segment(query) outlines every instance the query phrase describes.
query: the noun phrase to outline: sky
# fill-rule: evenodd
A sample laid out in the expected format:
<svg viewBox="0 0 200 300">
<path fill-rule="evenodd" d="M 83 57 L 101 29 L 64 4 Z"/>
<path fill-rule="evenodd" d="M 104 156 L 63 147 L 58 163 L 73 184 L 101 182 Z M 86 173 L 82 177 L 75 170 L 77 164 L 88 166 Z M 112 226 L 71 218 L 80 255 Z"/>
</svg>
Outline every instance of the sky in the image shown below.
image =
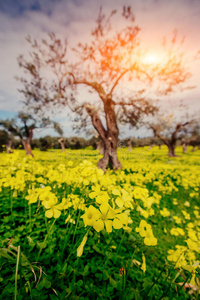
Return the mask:
<svg viewBox="0 0 200 300">
<path fill-rule="evenodd" d="M 119 9 L 125 5 L 131 5 L 135 18 L 135 22 L 141 29 L 139 36 L 141 44 L 144 48 L 156 53 L 159 48 L 164 36 L 168 38 L 172 37 L 173 31 L 176 29 L 181 40 L 185 36 L 183 48 L 188 57 L 194 57 L 198 50 L 200 50 L 200 0 L 129 0 L 125 1 L 121 0 L 5 0 L 7 1 L 0 0 L 0 56 L 1 60 L 0 75 L 0 119 L 10 118 L 16 115 L 18 111 L 22 108 L 23 95 L 19 93 L 19 83 L 14 77 L 21 74 L 19 68 L 17 61 L 17 57 L 21 54 L 27 54 L 30 50 L 25 38 L 29 35 L 37 39 L 42 39 L 50 32 L 54 32 L 74 43 L 86 40 L 97 17 L 101 5 L 105 13 L 115 9 Z M 193 62 L 192 60 L 188 62 L 188 68 L 193 75 L 187 83 L 196 88 L 176 94 L 170 96 L 171 103 L 175 103 L 179 99 L 183 99 L 188 106 L 195 112 L 200 111 L 200 87 L 199 80 L 200 60 Z M 59 121 L 64 131 L 64 136 L 68 137 L 76 135 L 71 129 L 72 124 L 70 119 L 67 117 L 67 113 L 64 109 L 63 111 L 54 115 L 54 120 Z M 120 127 L 121 137 L 134 136 L 142 136 L 150 134 L 146 129 L 140 130 L 139 133 L 135 131 Z M 39 130 L 35 133 L 35 137 L 43 136 L 49 134 L 55 135 L 53 131 L 49 130 Z"/>
</svg>

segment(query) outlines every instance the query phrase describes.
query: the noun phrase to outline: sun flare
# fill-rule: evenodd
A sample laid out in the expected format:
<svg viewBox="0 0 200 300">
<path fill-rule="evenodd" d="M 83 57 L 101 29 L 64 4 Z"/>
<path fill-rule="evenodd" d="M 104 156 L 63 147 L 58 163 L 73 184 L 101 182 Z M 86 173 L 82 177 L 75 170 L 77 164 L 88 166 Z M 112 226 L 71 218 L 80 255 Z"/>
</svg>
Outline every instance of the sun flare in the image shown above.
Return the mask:
<svg viewBox="0 0 200 300">
<path fill-rule="evenodd" d="M 162 61 L 161 56 L 159 54 L 153 53 L 148 53 L 144 55 L 141 59 L 142 63 L 146 65 L 157 65 L 161 63 Z"/>
</svg>

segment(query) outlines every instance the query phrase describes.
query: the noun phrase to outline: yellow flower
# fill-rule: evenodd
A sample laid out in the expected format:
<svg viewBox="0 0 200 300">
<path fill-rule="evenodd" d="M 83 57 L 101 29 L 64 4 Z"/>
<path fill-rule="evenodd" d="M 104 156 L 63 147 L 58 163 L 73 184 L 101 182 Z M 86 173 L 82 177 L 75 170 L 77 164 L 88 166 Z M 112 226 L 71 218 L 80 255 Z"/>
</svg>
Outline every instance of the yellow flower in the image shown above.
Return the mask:
<svg viewBox="0 0 200 300">
<path fill-rule="evenodd" d="M 141 220 L 139 227 L 136 227 L 136 232 L 137 232 L 143 237 L 147 236 L 146 235 L 146 230 L 152 227 L 150 226 L 152 225 L 146 224 L 148 223 L 144 220 Z"/>
<path fill-rule="evenodd" d="M 90 193 L 89 196 L 92 200 L 93 199 L 95 198 L 97 203 L 101 204 L 104 203 L 108 203 L 108 201 L 110 198 L 107 192 L 105 191 L 101 191 L 99 187 L 96 187 L 93 192 Z"/>
<path fill-rule="evenodd" d="M 173 228 L 170 230 L 170 234 L 173 235 L 177 236 L 182 235 L 184 235 L 185 234 L 182 228 Z"/>
<path fill-rule="evenodd" d="M 149 246 L 153 246 L 157 245 L 157 240 L 153 235 L 152 229 L 150 230 L 149 231 L 148 229 L 147 234 L 144 240 L 145 245 Z"/>
<path fill-rule="evenodd" d="M 43 204 L 46 209 L 47 209 L 45 213 L 45 216 L 48 218 L 53 218 L 51 217 L 58 218 L 59 218 L 61 214 L 61 211 L 63 207 L 62 208 L 62 204 L 55 205 L 57 204 L 57 198 L 55 197 L 48 201 L 43 201 Z"/>
<path fill-rule="evenodd" d="M 126 225 L 128 222 L 128 215 L 125 213 L 118 213 L 120 214 L 115 214 L 115 217 L 113 221 L 113 228 L 118 229 L 122 228 L 124 225 L 124 224 Z M 125 228 L 127 229 L 125 230 L 130 230 L 128 226 L 128 229 L 126 226 Z"/>
<path fill-rule="evenodd" d="M 88 225 L 93 227 L 97 232 L 99 232 L 105 228 L 108 233 L 112 232 L 112 228 L 117 229 L 123 228 L 126 230 L 131 231 L 131 228 L 128 227 L 127 224 L 132 222 L 131 221 L 128 215 L 129 213 L 128 211 L 122 212 L 120 211 L 122 210 L 115 210 L 107 203 L 102 203 L 99 208 L 99 210 L 95 208 L 95 207 L 91 205 L 87 208 L 85 210 L 85 214 L 81 217 L 83 220 L 86 227 Z"/>
<path fill-rule="evenodd" d="M 80 245 L 77 249 L 77 255 L 78 257 L 82 256 L 83 252 L 83 249 L 86 243 L 87 239 L 87 233 L 83 238 L 83 239 Z"/>
<path fill-rule="evenodd" d="M 198 243 L 189 238 L 189 239 L 186 240 L 186 242 L 188 246 L 188 248 L 195 251 L 200 253 L 200 246 L 199 248 Z"/>
<path fill-rule="evenodd" d="M 146 260 L 144 254 L 142 256 L 142 264 L 141 269 L 145 274 L 146 270 Z"/>
<path fill-rule="evenodd" d="M 190 229 L 188 229 L 188 237 L 194 241 L 198 241 L 197 235 L 196 234 L 194 230 Z"/>
<path fill-rule="evenodd" d="M 90 205 L 88 209 L 87 207 L 85 210 L 85 214 L 80 217 L 83 219 L 85 226 L 85 227 L 89 225 L 89 226 L 93 226 L 94 222 L 98 220 L 100 218 L 101 214 L 98 209 L 97 210 L 94 206 Z"/>
<path fill-rule="evenodd" d="M 164 210 L 160 210 L 160 214 L 164 217 L 170 216 L 170 212 L 165 208 L 162 209 Z"/>
<path fill-rule="evenodd" d="M 181 218 L 177 217 L 178 216 L 173 216 L 173 218 L 177 224 L 181 224 L 182 222 Z"/>
<path fill-rule="evenodd" d="M 29 195 L 24 198 L 27 200 L 29 200 L 29 204 L 34 203 L 36 203 L 38 200 L 39 194 L 38 190 L 40 189 L 35 189 L 33 190 L 29 189 L 28 192 Z"/>
<path fill-rule="evenodd" d="M 120 194 L 119 189 L 115 189 L 112 191 L 113 195 L 118 195 L 118 196 L 115 201 L 119 208 L 120 208 L 124 207 L 133 209 L 133 200 L 129 193 L 126 190 L 122 189 Z"/>
<path fill-rule="evenodd" d="M 115 213 L 113 209 L 111 208 L 109 204 L 105 203 L 104 203 L 102 204 L 101 204 L 100 208 L 101 214 L 100 212 L 100 217 L 93 225 L 94 229 L 98 232 L 104 229 L 104 225 L 106 229 L 106 230 L 108 233 L 112 232 L 112 226 L 113 222 L 112 219 L 114 219 L 115 215 Z"/>
<path fill-rule="evenodd" d="M 143 217 L 148 218 L 149 217 L 149 213 L 145 210 L 143 209 L 138 205 L 137 209 L 136 210 L 140 212 L 140 213 Z"/>
<path fill-rule="evenodd" d="M 185 219 L 189 220 L 190 218 L 190 214 L 183 210 L 182 209 L 183 216 L 184 214 Z"/>
<path fill-rule="evenodd" d="M 139 227 L 136 228 L 136 232 L 138 232 L 142 238 L 143 236 L 144 238 L 144 243 L 149 246 L 151 245 L 154 246 L 152 245 L 157 245 L 157 240 L 154 236 L 152 231 L 151 226 L 150 224 L 146 224 L 148 223 L 144 220 L 141 220 Z"/>
<path fill-rule="evenodd" d="M 177 247 L 176 245 L 177 250 L 168 250 L 168 254 L 169 254 L 167 257 L 168 260 L 171 261 L 175 262 L 175 267 L 182 267 L 182 266 L 187 264 L 184 254 L 184 251 L 185 253 L 187 249 L 186 247 L 177 245 Z"/>
</svg>

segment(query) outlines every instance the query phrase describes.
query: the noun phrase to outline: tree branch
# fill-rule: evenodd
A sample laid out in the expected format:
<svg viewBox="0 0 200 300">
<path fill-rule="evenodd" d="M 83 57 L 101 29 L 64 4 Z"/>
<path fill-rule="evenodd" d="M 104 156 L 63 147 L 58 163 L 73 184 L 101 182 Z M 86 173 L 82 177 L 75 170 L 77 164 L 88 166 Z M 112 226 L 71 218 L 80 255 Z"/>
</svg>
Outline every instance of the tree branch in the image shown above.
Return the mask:
<svg viewBox="0 0 200 300">
<path fill-rule="evenodd" d="M 168 146 L 169 142 L 167 138 L 166 138 L 160 134 L 159 133 L 157 129 L 152 125 L 151 124 L 149 125 L 150 127 L 153 131 L 155 136 L 156 136 L 161 139 L 164 143 L 165 144 Z"/>
<path fill-rule="evenodd" d="M 104 89 L 103 89 L 102 85 L 96 82 L 90 82 L 86 80 L 77 80 L 74 75 L 74 74 L 70 72 L 67 72 L 63 74 L 59 82 L 59 89 L 62 96 L 64 97 L 62 91 L 63 90 L 62 86 L 61 86 L 65 76 L 70 75 L 73 79 L 73 84 L 77 85 L 82 84 L 86 85 L 94 89 L 99 95 L 102 100 L 104 99 L 106 94 L 105 93 Z"/>
<path fill-rule="evenodd" d="M 129 71 L 131 70 L 129 69 L 125 69 L 127 70 L 124 70 L 116 80 L 111 89 L 108 95 L 111 96 L 112 96 L 113 91 L 117 85 L 120 79 Z"/>
<path fill-rule="evenodd" d="M 176 141 L 178 132 L 183 128 L 181 127 L 183 127 L 189 124 L 189 122 L 187 122 L 183 124 L 178 123 L 176 126 L 176 128 L 174 132 L 172 133 L 171 142 L 172 143 L 174 143 Z"/>
</svg>

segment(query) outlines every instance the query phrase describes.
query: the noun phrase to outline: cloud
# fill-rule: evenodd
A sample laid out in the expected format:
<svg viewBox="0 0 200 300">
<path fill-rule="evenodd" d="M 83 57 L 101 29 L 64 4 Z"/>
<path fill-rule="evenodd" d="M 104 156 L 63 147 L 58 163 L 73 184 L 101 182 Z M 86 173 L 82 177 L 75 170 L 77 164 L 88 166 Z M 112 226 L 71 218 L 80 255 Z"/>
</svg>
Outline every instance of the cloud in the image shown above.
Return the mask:
<svg viewBox="0 0 200 300">
<path fill-rule="evenodd" d="M 22 53 L 26 54 L 30 50 L 25 38 L 28 34 L 35 38 L 40 39 L 46 36 L 47 32 L 54 32 L 58 34 L 62 37 L 67 37 L 70 41 L 77 42 L 82 39 L 83 42 L 88 40 L 91 29 L 91 24 L 95 24 L 94 23 L 101 5 L 104 11 L 109 11 L 115 8 L 121 8 L 124 4 L 123 0 L 110 1 L 102 0 L 35 0 L 9 0 L 5 1 L 0 1 L 0 41 L 1 45 L 0 50 L 1 65 L 0 82 L 0 110 L 10 110 L 15 111 L 19 110 L 21 106 L 22 95 L 17 90 L 20 84 L 13 77 L 20 74 L 20 70 L 17 63 L 17 56 Z M 199 49 L 200 31 L 200 22 L 199 18 L 200 12 L 200 4 L 199 0 L 150 0 L 143 1 L 139 0 L 127 0 L 125 5 L 131 5 L 133 9 L 136 19 L 136 24 L 142 28 L 140 35 L 141 41 L 146 49 L 157 48 L 164 35 L 171 36 L 174 28 L 177 28 L 180 39 L 184 36 L 187 36 L 183 48 L 188 54 L 193 54 Z M 194 90 L 188 90 L 184 95 L 180 94 L 180 97 L 187 97 L 194 100 L 194 106 L 199 105 L 197 100 L 200 96 L 200 87 Z M 199 85 L 199 70 L 200 64 L 198 62 L 190 66 L 194 75 L 189 83 L 192 85 Z M 84 98 L 87 99 L 87 93 Z M 62 113 L 59 117 L 62 118 Z"/>
</svg>

